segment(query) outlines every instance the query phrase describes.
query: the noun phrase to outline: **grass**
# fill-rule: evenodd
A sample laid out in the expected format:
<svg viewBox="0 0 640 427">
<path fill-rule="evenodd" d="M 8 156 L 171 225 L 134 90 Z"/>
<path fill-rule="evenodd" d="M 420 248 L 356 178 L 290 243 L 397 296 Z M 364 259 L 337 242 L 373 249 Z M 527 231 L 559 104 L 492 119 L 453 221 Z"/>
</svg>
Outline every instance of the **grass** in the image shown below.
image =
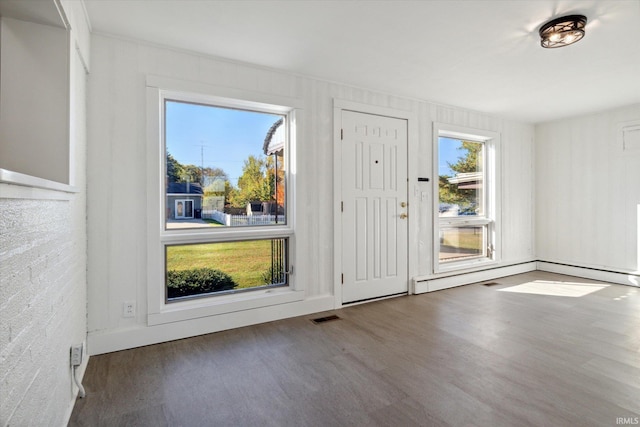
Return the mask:
<svg viewBox="0 0 640 427">
<path fill-rule="evenodd" d="M 212 219 L 202 219 L 202 221 L 207 223 L 211 226 L 217 227 L 224 226 L 224 225 Z"/>
<path fill-rule="evenodd" d="M 457 229 L 443 229 L 443 237 L 442 244 L 444 245 L 462 249 L 482 250 L 483 236 L 482 231 L 471 228 L 461 228 Z"/>
<path fill-rule="evenodd" d="M 265 285 L 261 276 L 271 267 L 271 240 L 255 240 L 251 241 L 220 243 L 196 244 L 191 245 L 167 246 L 167 270 L 182 270 L 205 267 L 214 268 L 230 275 L 238 285 L 238 289 Z"/>
<path fill-rule="evenodd" d="M 483 253 L 483 234 L 481 230 L 473 227 L 462 227 L 460 228 L 451 228 L 442 230 L 442 240 L 440 246 L 440 252 L 439 257 L 440 261 L 453 261 L 465 258 L 475 257 Z"/>
</svg>

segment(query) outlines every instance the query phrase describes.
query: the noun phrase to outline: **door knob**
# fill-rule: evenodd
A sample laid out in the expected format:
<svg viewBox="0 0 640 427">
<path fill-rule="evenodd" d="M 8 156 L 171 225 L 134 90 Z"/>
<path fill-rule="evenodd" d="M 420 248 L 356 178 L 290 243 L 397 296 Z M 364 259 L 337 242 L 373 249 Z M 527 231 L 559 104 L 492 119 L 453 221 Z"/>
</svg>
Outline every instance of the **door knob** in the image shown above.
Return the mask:
<svg viewBox="0 0 640 427">
<path fill-rule="evenodd" d="M 401 201 L 400 206 L 403 208 L 407 206 L 407 203 L 403 202 L 402 203 Z"/>
<path fill-rule="evenodd" d="M 405 219 L 409 216 L 405 213 L 401 213 L 400 215 L 400 219 Z"/>
</svg>

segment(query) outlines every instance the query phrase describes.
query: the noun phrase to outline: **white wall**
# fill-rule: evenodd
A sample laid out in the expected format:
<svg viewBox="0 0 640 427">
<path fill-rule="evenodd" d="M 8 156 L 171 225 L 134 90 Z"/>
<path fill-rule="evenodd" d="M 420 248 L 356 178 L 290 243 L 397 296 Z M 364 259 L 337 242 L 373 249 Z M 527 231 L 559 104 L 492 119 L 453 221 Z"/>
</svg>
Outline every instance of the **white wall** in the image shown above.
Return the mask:
<svg viewBox="0 0 640 427">
<path fill-rule="evenodd" d="M 640 273 L 640 147 L 623 149 L 622 130 L 634 121 L 636 126 L 640 126 L 640 104 L 628 107 L 570 119 L 536 125 L 536 226 L 537 258 L 546 261 L 624 273 Z"/>
<path fill-rule="evenodd" d="M 432 176 L 432 125 L 434 121 L 500 132 L 502 136 L 503 180 L 503 265 L 533 260 L 533 126 L 509 122 L 480 113 L 382 94 L 371 91 L 130 41 L 94 35 L 92 39 L 92 72 L 89 90 L 88 208 L 89 351 L 94 354 L 284 317 L 333 307 L 333 103 L 333 98 L 414 112 L 418 118 L 419 143 L 409 155 L 417 162 L 417 176 Z M 307 298 L 302 302 L 255 310 L 247 314 L 232 314 L 150 327 L 146 327 L 146 255 L 146 161 L 146 142 L 145 79 L 148 74 L 198 83 L 301 99 L 303 103 L 303 138 L 298 142 L 297 217 L 296 240 L 304 259 L 297 259 L 296 278 L 305 282 Z M 416 259 L 414 275 L 428 275 L 432 272 L 431 260 L 431 199 L 418 207 L 418 247 L 410 248 Z M 135 318 L 122 318 L 122 301 L 136 301 L 138 310 Z"/>
<path fill-rule="evenodd" d="M 86 74 L 79 55 L 74 48 L 70 63 L 73 77 L 71 92 L 73 108 L 71 156 L 74 160 L 71 166 L 77 191 L 70 187 L 63 191 L 37 188 L 0 182 L 0 425 L 66 425 L 72 410 L 78 390 L 73 382 L 70 365 L 70 347 L 86 340 L 86 205 L 85 179 L 86 153 Z M 72 28 L 79 28 L 87 24 L 73 19 Z M 86 359 L 80 369 L 80 376 L 88 363 Z"/>
<path fill-rule="evenodd" d="M 0 168 L 69 184 L 69 132 L 68 125 L 69 110 L 67 106 L 69 99 L 69 45 L 66 29 L 2 17 L 0 24 L 0 129 Z"/>
</svg>

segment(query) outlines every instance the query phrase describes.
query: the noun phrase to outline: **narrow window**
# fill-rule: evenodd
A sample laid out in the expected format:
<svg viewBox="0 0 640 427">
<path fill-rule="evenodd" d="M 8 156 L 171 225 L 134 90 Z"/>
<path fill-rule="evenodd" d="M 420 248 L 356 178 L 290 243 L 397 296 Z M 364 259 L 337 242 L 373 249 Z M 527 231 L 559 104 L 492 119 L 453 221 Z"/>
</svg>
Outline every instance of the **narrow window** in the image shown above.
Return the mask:
<svg viewBox="0 0 640 427">
<path fill-rule="evenodd" d="M 466 267 L 473 263 L 495 260 L 494 241 L 495 230 L 494 199 L 495 189 L 492 188 L 493 162 L 489 155 L 494 151 L 488 149 L 492 139 L 482 135 L 471 135 L 437 129 L 437 155 L 438 195 L 436 208 L 435 235 L 438 240 L 434 245 L 436 252 L 435 262 L 436 270 L 447 270 Z"/>
</svg>

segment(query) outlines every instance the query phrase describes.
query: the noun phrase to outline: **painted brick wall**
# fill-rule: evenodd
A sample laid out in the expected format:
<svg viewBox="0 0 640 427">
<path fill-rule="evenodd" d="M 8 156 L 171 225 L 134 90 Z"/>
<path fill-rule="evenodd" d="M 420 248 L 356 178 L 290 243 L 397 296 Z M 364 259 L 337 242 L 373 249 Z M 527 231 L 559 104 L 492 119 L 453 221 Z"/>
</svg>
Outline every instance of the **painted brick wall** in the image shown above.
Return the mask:
<svg viewBox="0 0 640 427">
<path fill-rule="evenodd" d="M 72 210 L 78 201 L 0 199 L 0 425 L 64 425 L 69 401 L 75 397 L 69 365 L 69 349 L 71 345 L 84 341 L 86 304 L 85 265 L 85 244 L 82 235 L 83 226 L 74 230 Z"/>
</svg>

